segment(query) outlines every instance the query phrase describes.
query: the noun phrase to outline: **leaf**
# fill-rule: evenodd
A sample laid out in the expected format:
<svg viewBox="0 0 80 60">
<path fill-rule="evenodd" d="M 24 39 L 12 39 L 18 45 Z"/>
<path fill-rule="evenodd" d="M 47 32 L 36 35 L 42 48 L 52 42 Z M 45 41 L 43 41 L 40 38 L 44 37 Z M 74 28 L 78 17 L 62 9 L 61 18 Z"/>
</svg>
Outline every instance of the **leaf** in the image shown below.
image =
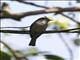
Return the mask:
<svg viewBox="0 0 80 60">
<path fill-rule="evenodd" d="M 55 24 L 61 28 L 59 29 L 67 29 L 69 26 L 70 25 L 66 22 L 55 21 L 58 22 Z"/>
<path fill-rule="evenodd" d="M 64 60 L 64 58 L 54 55 L 44 55 L 47 59 L 54 60 Z"/>
<path fill-rule="evenodd" d="M 74 40 L 74 44 L 77 46 L 80 46 L 80 39 L 78 38 Z"/>
<path fill-rule="evenodd" d="M 0 51 L 0 60 L 11 60 L 11 56 L 4 52 Z"/>
<path fill-rule="evenodd" d="M 28 50 L 29 54 L 33 55 L 34 56 L 38 54 L 38 50 L 35 48 L 29 48 Z"/>
</svg>

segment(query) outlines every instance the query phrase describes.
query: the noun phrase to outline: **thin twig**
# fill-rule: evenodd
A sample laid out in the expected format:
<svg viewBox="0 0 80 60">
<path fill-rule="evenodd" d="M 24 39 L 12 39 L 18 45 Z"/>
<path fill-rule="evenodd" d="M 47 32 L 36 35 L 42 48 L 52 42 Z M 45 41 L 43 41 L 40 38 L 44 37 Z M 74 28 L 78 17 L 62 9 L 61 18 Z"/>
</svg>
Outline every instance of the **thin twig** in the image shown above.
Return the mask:
<svg viewBox="0 0 80 60">
<path fill-rule="evenodd" d="M 61 15 L 67 18 L 80 25 L 80 22 L 79 22 L 72 18 L 66 15 L 61 13 Z"/>
<path fill-rule="evenodd" d="M 72 50 L 69 46 L 68 44 L 60 33 L 58 34 L 64 44 L 68 50 L 70 54 L 70 60 L 73 60 L 74 59 L 73 55 L 73 51 Z"/>
<path fill-rule="evenodd" d="M 7 28 L 27 28 L 31 26 L 26 26 L 28 27 L 0 27 L 0 29 Z"/>
<path fill-rule="evenodd" d="M 15 0 L 21 3 L 27 4 L 30 5 L 37 7 L 44 8 L 48 9 L 48 7 L 40 5 L 30 2 L 26 2 L 23 0 Z"/>
</svg>

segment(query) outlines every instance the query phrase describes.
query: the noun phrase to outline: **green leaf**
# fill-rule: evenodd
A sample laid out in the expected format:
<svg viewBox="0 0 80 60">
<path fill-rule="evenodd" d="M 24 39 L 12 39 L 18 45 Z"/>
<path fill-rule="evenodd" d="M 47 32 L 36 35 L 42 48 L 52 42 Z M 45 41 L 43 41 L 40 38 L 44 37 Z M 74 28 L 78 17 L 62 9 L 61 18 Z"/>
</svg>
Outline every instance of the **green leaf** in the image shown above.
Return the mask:
<svg viewBox="0 0 80 60">
<path fill-rule="evenodd" d="M 69 27 L 69 23 L 65 22 L 61 22 L 57 21 L 56 22 L 55 24 L 61 28 L 59 29 L 67 29 Z"/>
<path fill-rule="evenodd" d="M 34 56 L 38 54 L 38 50 L 35 48 L 29 48 L 28 50 L 29 54 L 33 55 Z"/>
<path fill-rule="evenodd" d="M 0 51 L 0 60 L 11 60 L 11 56 L 4 52 Z"/>
<path fill-rule="evenodd" d="M 80 38 L 76 38 L 78 39 L 74 39 L 74 43 L 76 46 L 80 46 Z"/>
<path fill-rule="evenodd" d="M 77 27 L 80 28 L 80 24 L 77 24 Z"/>
<path fill-rule="evenodd" d="M 54 60 L 64 60 L 64 58 L 54 55 L 44 55 L 47 59 Z"/>
</svg>

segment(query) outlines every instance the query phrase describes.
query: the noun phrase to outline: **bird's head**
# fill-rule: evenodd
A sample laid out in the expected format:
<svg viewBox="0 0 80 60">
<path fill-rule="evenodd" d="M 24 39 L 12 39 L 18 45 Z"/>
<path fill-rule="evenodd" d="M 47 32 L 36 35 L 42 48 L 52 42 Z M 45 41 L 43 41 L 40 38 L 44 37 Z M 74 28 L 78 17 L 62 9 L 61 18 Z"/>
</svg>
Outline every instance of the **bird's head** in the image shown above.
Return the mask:
<svg viewBox="0 0 80 60">
<path fill-rule="evenodd" d="M 46 16 L 41 18 L 44 20 L 47 20 L 48 22 L 53 20 Z"/>
<path fill-rule="evenodd" d="M 41 25 L 49 23 L 50 21 L 54 21 L 53 20 L 45 16 L 46 17 L 42 17 L 38 19 L 36 23 Z"/>
<path fill-rule="evenodd" d="M 48 22 L 53 21 L 50 17 L 45 16 L 40 18 L 39 19 L 39 20 L 43 20 Z"/>
<path fill-rule="evenodd" d="M 46 20 L 48 20 L 48 24 L 49 26 L 55 22 L 55 19 L 53 17 L 49 16 L 45 16 Z"/>
</svg>

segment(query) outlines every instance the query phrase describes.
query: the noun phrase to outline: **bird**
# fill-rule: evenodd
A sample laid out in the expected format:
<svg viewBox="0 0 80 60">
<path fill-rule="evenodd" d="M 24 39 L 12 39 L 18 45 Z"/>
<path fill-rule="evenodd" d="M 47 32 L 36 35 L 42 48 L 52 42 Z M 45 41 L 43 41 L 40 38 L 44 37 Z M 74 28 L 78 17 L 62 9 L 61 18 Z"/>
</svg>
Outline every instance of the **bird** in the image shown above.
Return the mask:
<svg viewBox="0 0 80 60">
<path fill-rule="evenodd" d="M 45 16 L 43 17 L 41 17 L 39 18 L 31 24 L 30 29 L 30 34 L 31 40 L 29 44 L 29 46 L 35 46 L 36 45 L 36 41 L 38 37 L 42 34 L 43 34 L 43 31 L 44 33 L 48 25 L 49 20 L 50 21 L 52 21 L 52 20 Z"/>
</svg>

